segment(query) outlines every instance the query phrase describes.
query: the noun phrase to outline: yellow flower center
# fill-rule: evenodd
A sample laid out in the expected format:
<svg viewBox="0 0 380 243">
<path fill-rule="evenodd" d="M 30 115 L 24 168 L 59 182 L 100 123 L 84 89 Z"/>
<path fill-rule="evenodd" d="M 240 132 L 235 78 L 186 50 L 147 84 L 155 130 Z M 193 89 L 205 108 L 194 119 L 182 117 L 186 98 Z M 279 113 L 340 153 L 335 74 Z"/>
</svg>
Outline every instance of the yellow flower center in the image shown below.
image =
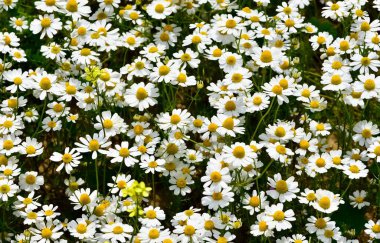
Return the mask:
<svg viewBox="0 0 380 243">
<path fill-rule="evenodd" d="M 154 229 L 150 229 L 148 235 L 150 239 L 157 239 L 160 235 L 159 229 L 158 231 L 156 228 L 152 228 Z"/>
<path fill-rule="evenodd" d="M 212 55 L 215 57 L 220 57 L 222 54 L 222 50 L 218 48 L 216 48 L 215 50 L 214 48 Z"/>
<path fill-rule="evenodd" d="M 167 149 L 166 150 L 168 154 L 173 155 L 177 153 L 179 149 L 177 145 L 173 143 L 169 143 L 167 146 Z"/>
<path fill-rule="evenodd" d="M 78 4 L 76 0 L 68 0 L 66 6 L 66 10 L 70 12 L 77 12 L 78 10 Z"/>
<path fill-rule="evenodd" d="M 66 93 L 70 95 L 72 95 L 76 94 L 76 92 L 77 90 L 75 86 L 68 84 L 66 86 Z"/>
<path fill-rule="evenodd" d="M 100 148 L 100 144 L 99 144 L 98 140 L 94 139 L 90 141 L 89 142 L 88 147 L 90 151 L 96 151 Z"/>
<path fill-rule="evenodd" d="M 214 192 L 212 195 L 213 200 L 218 201 L 222 200 L 223 196 L 221 192 Z"/>
<path fill-rule="evenodd" d="M 8 129 L 12 127 L 13 126 L 13 122 L 11 120 L 7 120 L 5 121 L 4 121 L 2 125 L 4 125 L 2 126 Z"/>
<path fill-rule="evenodd" d="M 324 236 L 327 238 L 332 238 L 334 236 L 334 232 L 331 230 L 326 229 L 324 233 Z"/>
<path fill-rule="evenodd" d="M 21 19 L 16 19 L 15 22 L 16 26 L 17 26 L 21 27 L 23 24 L 23 20 Z"/>
<path fill-rule="evenodd" d="M 370 129 L 366 128 L 367 129 L 363 129 L 362 132 L 362 136 L 365 138 L 371 138 L 372 137 L 372 133 Z"/>
<path fill-rule="evenodd" d="M 230 100 L 231 101 L 227 101 L 225 104 L 225 109 L 228 111 L 232 111 L 236 109 L 236 105 L 234 101 Z"/>
<path fill-rule="evenodd" d="M 86 205 L 90 203 L 91 201 L 91 199 L 87 193 L 84 193 L 80 195 L 79 201 L 81 205 Z"/>
<path fill-rule="evenodd" d="M 186 74 L 182 73 L 178 73 L 180 74 L 177 76 L 177 81 L 180 83 L 186 83 L 187 79 L 187 78 Z"/>
<path fill-rule="evenodd" d="M 236 27 L 237 24 L 235 20 L 233 19 L 229 19 L 225 22 L 225 26 L 228 28 L 232 28 Z"/>
<path fill-rule="evenodd" d="M 237 61 L 235 56 L 228 56 L 226 60 L 226 63 L 229 65 L 234 65 L 236 62 Z"/>
<path fill-rule="evenodd" d="M 15 85 L 19 85 L 22 84 L 22 78 L 20 77 L 16 77 L 16 79 L 15 77 L 13 81 Z"/>
<path fill-rule="evenodd" d="M 332 68 L 337 70 L 341 68 L 343 66 L 342 62 L 341 62 L 337 60 L 338 61 L 333 61 L 331 66 Z"/>
<path fill-rule="evenodd" d="M 91 50 L 88 48 L 83 48 L 82 50 L 81 48 L 80 55 L 83 56 L 89 56 L 91 54 Z"/>
<path fill-rule="evenodd" d="M 51 22 L 52 22 L 50 18 L 43 18 L 41 21 L 41 25 L 43 28 L 47 28 L 51 26 Z"/>
<path fill-rule="evenodd" d="M 316 197 L 314 193 L 309 193 L 306 197 L 307 200 L 309 201 L 313 201 L 317 198 Z"/>
<path fill-rule="evenodd" d="M 310 145 L 308 141 L 303 139 L 304 140 L 301 140 L 299 144 L 301 149 L 305 149 L 304 150 L 308 149 Z"/>
<path fill-rule="evenodd" d="M 323 167 L 327 164 L 326 163 L 325 159 L 321 158 L 318 158 L 315 163 L 319 168 Z"/>
<path fill-rule="evenodd" d="M 369 91 L 374 90 L 376 85 L 375 86 L 375 81 L 372 79 L 367 79 L 364 83 L 364 88 Z"/>
<path fill-rule="evenodd" d="M 136 39 L 135 38 L 131 36 L 132 37 L 128 37 L 126 40 L 126 42 L 130 45 L 134 45 L 136 43 Z"/>
<path fill-rule="evenodd" d="M 287 181 L 281 180 L 280 180 L 276 182 L 276 191 L 280 193 L 281 194 L 286 193 L 288 190 L 288 186 L 286 182 Z"/>
<path fill-rule="evenodd" d="M 324 209 L 326 209 L 330 208 L 331 201 L 330 201 L 329 197 L 325 196 L 321 198 L 318 202 L 319 206 Z"/>
<path fill-rule="evenodd" d="M 213 171 L 210 175 L 210 177 L 211 181 L 216 182 L 214 183 L 219 182 L 220 182 L 222 178 L 222 177 L 221 173 L 217 171 Z"/>
<path fill-rule="evenodd" d="M 349 169 L 351 172 L 356 174 L 360 172 L 360 170 L 358 166 L 356 165 L 350 165 Z"/>
<path fill-rule="evenodd" d="M 372 231 L 375 233 L 380 233 L 380 225 L 378 224 L 374 224 L 376 225 L 372 226 Z"/>
<path fill-rule="evenodd" d="M 30 185 L 33 185 L 36 181 L 36 177 L 33 175 L 27 175 L 25 178 L 25 182 Z"/>
<path fill-rule="evenodd" d="M 207 230 L 211 230 L 214 229 L 215 226 L 213 221 L 211 220 L 206 220 L 204 224 L 204 228 Z"/>
<path fill-rule="evenodd" d="M 178 178 L 176 182 L 176 184 L 178 188 L 185 188 L 187 186 L 187 182 L 185 178 L 181 177 L 182 178 Z"/>
<path fill-rule="evenodd" d="M 51 52 L 54 54 L 58 54 L 61 50 L 62 49 L 58 46 L 54 46 L 51 48 Z"/>
<path fill-rule="evenodd" d="M 258 207 L 260 204 L 260 198 L 257 196 L 252 196 L 249 201 L 249 205 L 253 207 Z"/>
<path fill-rule="evenodd" d="M 52 230 L 49 228 L 44 228 L 41 230 L 41 234 L 42 238 L 49 239 L 50 239 L 53 234 Z"/>
<path fill-rule="evenodd" d="M 283 90 L 283 88 L 279 85 L 274 85 L 272 88 L 272 92 L 277 95 L 281 95 Z"/>
<path fill-rule="evenodd" d="M 342 83 L 342 80 L 340 75 L 333 75 L 331 78 L 331 83 L 335 85 L 338 85 Z"/>
<path fill-rule="evenodd" d="M 331 5 L 331 10 L 335 11 L 339 9 L 340 7 L 338 4 L 334 3 Z"/>
<path fill-rule="evenodd" d="M 265 50 L 261 53 L 260 60 L 264 63 L 268 63 L 272 62 L 273 59 L 271 51 L 267 50 Z"/>
<path fill-rule="evenodd" d="M 170 72 L 170 68 L 168 66 L 164 65 L 162 66 L 160 66 L 158 72 L 159 70 L 159 74 L 160 76 L 164 76 L 166 75 Z"/>
<path fill-rule="evenodd" d="M 187 225 L 185 226 L 183 231 L 185 235 L 190 236 L 194 235 L 195 233 L 195 229 L 194 227 L 190 225 Z"/>
<path fill-rule="evenodd" d="M 362 22 L 360 27 L 361 31 L 369 31 L 370 29 L 370 24 L 366 21 L 364 21 Z"/>
<path fill-rule="evenodd" d="M 196 35 L 192 37 L 192 42 L 193 44 L 197 44 L 201 43 L 202 40 L 200 36 Z"/>
<path fill-rule="evenodd" d="M 73 159 L 71 154 L 67 153 L 65 153 L 62 157 L 62 161 L 67 164 L 68 162 L 69 164 L 72 160 Z"/>
<path fill-rule="evenodd" d="M 6 168 L 3 172 L 5 176 L 9 176 L 12 175 L 13 171 L 12 169 Z"/>
<path fill-rule="evenodd" d="M 43 213 L 45 213 L 45 216 L 52 216 L 54 213 L 54 211 L 49 209 L 50 210 L 47 210 Z"/>
<path fill-rule="evenodd" d="M 155 7 L 155 12 L 159 13 L 163 13 L 165 9 L 165 6 L 162 4 L 157 4 Z"/>
<path fill-rule="evenodd" d="M 344 40 L 340 42 L 339 48 L 343 51 L 347 51 L 350 47 L 349 42 L 346 40 Z"/>
<path fill-rule="evenodd" d="M 319 131 L 323 131 L 325 129 L 324 124 L 320 123 L 316 125 L 316 130 Z"/>
<path fill-rule="evenodd" d="M 0 188 L 0 192 L 3 194 L 7 194 L 10 190 L 10 186 L 6 184 L 4 186 L 3 184 Z"/>
<path fill-rule="evenodd" d="M 146 217 L 150 219 L 155 219 L 156 217 L 157 216 L 155 211 L 153 210 L 148 210 L 146 213 Z"/>
<path fill-rule="evenodd" d="M 277 127 L 275 131 L 275 135 L 278 137 L 284 137 L 286 134 L 286 132 L 284 128 L 282 127 Z"/>
<path fill-rule="evenodd" d="M 273 215 L 273 219 L 276 221 L 283 221 L 285 219 L 285 215 L 283 211 L 279 210 L 275 211 Z"/>
<path fill-rule="evenodd" d="M 264 221 L 260 221 L 258 227 L 259 225 L 259 230 L 262 232 L 267 230 L 268 228 L 268 226 L 266 222 Z"/>
<path fill-rule="evenodd" d="M 121 226 L 117 226 L 113 228 L 112 232 L 115 234 L 122 234 L 124 231 L 122 227 Z"/>
<path fill-rule="evenodd" d="M 49 90 L 52 86 L 51 81 L 48 77 L 44 77 L 40 80 L 39 85 L 42 90 Z"/>
<path fill-rule="evenodd" d="M 83 234 L 87 232 L 87 226 L 88 225 L 84 224 L 81 223 L 77 225 L 76 230 L 79 234 Z"/>
<path fill-rule="evenodd" d="M 234 126 L 234 121 L 232 117 L 227 117 L 229 118 L 226 118 L 223 122 L 222 126 L 227 129 L 229 130 L 233 130 Z"/>
<path fill-rule="evenodd" d="M 283 155 L 286 154 L 286 148 L 285 147 L 281 145 L 277 145 L 276 148 L 276 152 Z"/>
<path fill-rule="evenodd" d="M 106 119 L 103 121 L 103 125 L 105 129 L 111 129 L 113 126 L 113 121 L 110 119 Z"/>
<path fill-rule="evenodd" d="M 235 157 L 240 159 L 245 157 L 245 151 L 244 147 L 240 146 L 236 146 L 233 150 L 232 152 L 234 156 Z"/>
</svg>

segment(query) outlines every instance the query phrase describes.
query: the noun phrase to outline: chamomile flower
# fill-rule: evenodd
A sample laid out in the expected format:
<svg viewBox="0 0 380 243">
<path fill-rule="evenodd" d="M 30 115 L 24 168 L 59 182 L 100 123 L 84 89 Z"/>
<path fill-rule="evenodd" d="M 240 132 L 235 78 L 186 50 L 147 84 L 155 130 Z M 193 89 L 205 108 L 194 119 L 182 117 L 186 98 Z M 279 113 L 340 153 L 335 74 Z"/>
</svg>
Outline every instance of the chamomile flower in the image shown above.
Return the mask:
<svg viewBox="0 0 380 243">
<path fill-rule="evenodd" d="M 270 101 L 269 97 L 265 94 L 260 92 L 256 92 L 251 96 L 249 96 L 245 98 L 246 106 L 246 111 L 252 113 L 263 110 L 269 107 Z"/>
<path fill-rule="evenodd" d="M 88 2 L 88 0 L 65 0 L 58 2 L 58 4 L 61 9 L 66 16 L 70 16 L 73 20 L 77 20 L 83 17 L 88 17 L 91 12 L 91 10 L 90 6 L 87 6 Z"/>
<path fill-rule="evenodd" d="M 198 53 L 194 52 L 189 48 L 187 48 L 184 53 L 182 50 L 178 52 L 173 54 L 174 57 L 177 58 L 179 63 L 180 67 L 184 68 L 188 65 L 192 68 L 197 68 L 201 60 L 197 59 L 198 55 Z"/>
<path fill-rule="evenodd" d="M 83 211 L 88 210 L 88 211 L 92 209 L 96 204 L 97 196 L 97 191 L 95 190 L 91 192 L 91 189 L 87 188 L 85 189 L 79 189 L 75 191 L 74 191 L 73 195 L 71 195 L 69 199 L 74 206 L 74 210 L 82 209 Z"/>
<path fill-rule="evenodd" d="M 62 29 L 62 23 L 59 18 L 54 18 L 54 14 L 46 14 L 42 15 L 39 15 L 39 18 L 32 21 L 30 25 L 30 29 L 32 30 L 33 34 L 37 34 L 41 32 L 41 34 L 40 38 L 42 39 L 46 36 L 45 35 L 49 38 L 53 38 L 53 36 L 59 32 L 57 31 Z"/>
<path fill-rule="evenodd" d="M 89 48 L 84 47 L 84 48 L 72 52 L 72 56 L 71 57 L 73 62 L 78 62 L 79 64 L 88 65 L 92 63 L 94 60 L 95 62 L 99 61 L 98 57 L 96 57 L 100 54 L 94 51 L 93 51 Z"/>
<path fill-rule="evenodd" d="M 159 221 L 165 220 L 166 217 L 164 211 L 159 208 L 161 207 L 156 207 L 150 206 L 145 208 L 144 209 L 144 216 L 143 218 L 139 218 L 139 220 L 141 223 L 143 225 L 147 227 L 156 227 L 161 225 L 161 222 Z"/>
<path fill-rule="evenodd" d="M 219 63 L 224 72 L 228 73 L 241 67 L 242 67 L 243 61 L 241 56 L 237 54 L 229 52 L 225 52 L 227 53 L 222 54 L 220 58 L 219 59 Z"/>
<path fill-rule="evenodd" d="M 262 213 L 257 215 L 257 219 L 255 224 L 251 225 L 251 229 L 250 233 L 254 236 L 258 236 L 263 235 L 267 237 L 269 237 L 274 236 L 273 227 L 273 225 L 272 224 L 270 228 L 268 224 L 271 219 L 267 217 L 264 213 Z"/>
<path fill-rule="evenodd" d="M 344 163 L 343 168 L 343 173 L 347 175 L 350 179 L 357 179 L 365 177 L 367 177 L 369 171 L 363 162 L 359 161 L 349 160 L 348 162 Z"/>
<path fill-rule="evenodd" d="M 171 112 L 171 116 L 168 112 L 159 115 L 157 118 L 158 125 L 159 125 L 161 129 L 166 130 L 170 130 L 183 129 L 187 127 L 190 122 L 189 117 L 190 119 L 190 113 L 185 109 L 183 110 L 179 109 L 175 109 Z"/>
<path fill-rule="evenodd" d="M 61 171 L 64 167 L 67 174 L 70 174 L 72 170 L 80 164 L 80 159 L 81 161 L 82 157 L 80 153 L 76 152 L 76 149 L 71 149 L 71 151 L 69 147 L 66 147 L 63 154 L 56 152 L 55 151 L 49 159 L 55 162 L 61 162 L 61 164 L 57 167 L 56 171 Z"/>
<path fill-rule="evenodd" d="M 34 157 L 39 155 L 42 154 L 42 153 L 44 149 L 42 143 L 38 142 L 37 139 L 33 138 L 27 137 L 24 143 L 23 141 L 22 143 L 19 150 L 21 154 L 26 154 L 27 157 Z"/>
<path fill-rule="evenodd" d="M 361 97 L 364 99 L 370 99 L 375 97 L 379 94 L 380 90 L 380 79 L 379 75 L 377 78 L 374 74 L 369 74 L 365 75 L 359 75 L 358 77 L 358 81 L 354 83 L 354 88 L 357 92 L 361 92 Z"/>
<path fill-rule="evenodd" d="M 24 190 L 28 192 L 34 191 L 39 189 L 44 183 L 44 177 L 42 176 L 38 176 L 38 173 L 34 171 L 27 171 L 27 172 L 20 175 L 19 178 L 19 183 L 20 189 Z"/>
<path fill-rule="evenodd" d="M 373 220 L 369 220 L 365 225 L 366 229 L 364 231 L 366 234 L 375 239 L 380 239 L 380 220 L 377 220 L 376 222 Z"/>
<path fill-rule="evenodd" d="M 259 193 L 255 190 L 253 190 L 252 194 L 246 194 L 246 195 L 243 201 L 244 207 L 245 209 L 249 210 L 249 214 L 252 215 L 261 211 L 261 210 L 267 208 L 265 207 L 269 205 L 269 202 L 267 201 L 267 197 L 264 191 L 260 191 L 260 193 Z"/>
<path fill-rule="evenodd" d="M 157 104 L 158 103 L 156 99 L 159 96 L 158 91 L 154 84 L 150 83 L 146 84 L 142 83 L 137 83 L 139 84 L 134 83 L 130 88 L 126 90 L 125 99 L 128 105 L 132 106 L 130 107 L 135 107 L 142 111 L 148 108 Z"/>
<path fill-rule="evenodd" d="M 171 6 L 170 2 L 165 1 L 161 0 L 155 0 L 147 6 L 147 12 L 152 18 L 157 19 L 164 19 L 168 16 L 171 15 L 175 7 Z"/>
<path fill-rule="evenodd" d="M 91 220 L 86 220 L 86 218 L 80 218 L 71 221 L 67 224 L 67 228 L 71 235 L 76 238 L 81 240 L 93 238 L 96 232 L 97 227 L 95 223 L 90 221 Z"/>
<path fill-rule="evenodd" d="M 269 228 L 272 228 L 278 230 L 276 231 L 280 231 L 292 228 L 291 221 L 295 221 L 296 220 L 294 212 L 292 209 L 284 210 L 284 205 L 281 203 L 280 203 L 265 207 L 265 211 L 266 215 L 265 215 L 264 219 L 268 221 L 267 223 Z"/>
<path fill-rule="evenodd" d="M 26 29 L 28 29 L 29 25 L 28 27 L 28 21 L 24 19 L 26 18 L 23 16 L 21 17 L 17 17 L 19 18 L 13 17 L 10 18 L 10 23 L 12 27 L 18 31 L 20 31 L 20 32 Z"/>
<path fill-rule="evenodd" d="M 41 51 L 42 55 L 46 57 L 46 58 L 55 59 L 58 61 L 65 57 L 66 53 L 63 51 L 61 46 L 53 42 L 54 43 L 50 43 L 49 46 L 44 46 L 46 45 L 41 46 Z"/>
<path fill-rule="evenodd" d="M 375 138 L 374 136 L 380 133 L 380 131 L 378 128 L 378 126 L 370 121 L 363 120 L 355 124 L 354 128 L 353 126 L 353 131 L 356 133 L 352 138 L 354 141 L 359 143 L 359 145 L 364 146 L 362 145 L 368 146 L 373 142 Z"/>
<path fill-rule="evenodd" d="M 13 197 L 17 192 L 19 188 L 19 186 L 15 184 L 13 180 L 5 179 L 0 179 L 0 199 L 3 201 L 8 201 L 8 199 Z"/>
<path fill-rule="evenodd" d="M 272 189 L 267 191 L 266 193 L 274 199 L 279 199 L 280 202 L 291 201 L 295 198 L 296 198 L 296 194 L 300 191 L 298 187 L 298 182 L 294 182 L 294 177 L 290 177 L 286 180 L 282 180 L 282 176 L 278 173 L 276 174 L 275 174 L 273 180 L 272 178 L 268 178 L 268 184 Z"/>
<path fill-rule="evenodd" d="M 31 86 L 31 80 L 28 74 L 28 72 L 24 72 L 20 69 L 12 69 L 14 70 L 5 71 L 3 74 L 3 78 L 7 81 L 13 83 L 5 88 L 12 93 L 14 93 L 18 90 L 20 91 L 24 91 L 30 88 Z"/>
<path fill-rule="evenodd" d="M 63 232 L 59 231 L 63 228 L 61 224 L 57 224 L 57 221 L 47 220 L 46 221 L 39 221 L 35 223 L 35 228 L 31 228 L 32 235 L 31 237 L 31 241 L 39 242 L 44 243 L 48 243 L 51 241 L 55 241 L 59 239 L 63 233 Z"/>
<path fill-rule="evenodd" d="M 100 131 L 99 134 L 100 134 L 105 137 L 111 137 L 126 131 L 127 126 L 122 118 L 116 113 L 113 114 L 109 111 L 105 111 L 103 112 L 102 112 L 101 116 L 97 116 L 96 119 L 97 123 L 94 124 L 94 128 Z"/>
<path fill-rule="evenodd" d="M 140 166 L 145 172 L 146 173 L 150 173 L 154 174 L 157 172 L 161 172 L 165 170 L 163 166 L 165 164 L 165 160 L 163 159 L 157 159 L 153 156 L 143 156 L 141 160 Z"/>
<path fill-rule="evenodd" d="M 81 153 L 86 153 L 91 152 L 92 154 L 92 159 L 96 159 L 98 155 L 98 152 L 105 154 L 107 151 L 103 149 L 107 147 L 112 143 L 106 140 L 109 140 L 101 134 L 94 134 L 92 138 L 90 135 L 86 135 L 86 137 L 81 137 L 79 138 L 80 142 L 81 143 L 77 142 L 74 144 L 79 147 L 75 149 Z"/>
<path fill-rule="evenodd" d="M 55 0 L 41 0 L 43 1 L 38 1 L 34 2 L 35 8 L 45 12 L 50 13 L 57 12 L 59 10 L 57 5 L 57 1 Z"/>
<path fill-rule="evenodd" d="M 174 191 L 174 195 L 178 195 L 180 194 L 183 196 L 187 195 L 186 194 L 191 192 L 189 185 L 194 184 L 194 182 L 191 177 L 190 175 L 181 173 L 182 172 L 177 172 L 170 176 L 169 183 L 173 184 L 169 187 L 169 189 Z"/>
<path fill-rule="evenodd" d="M 355 53 L 351 58 L 352 62 L 350 64 L 352 67 L 353 71 L 359 70 L 360 74 L 369 74 L 370 71 L 377 72 L 378 68 L 379 66 L 380 68 L 380 61 L 378 60 L 379 56 L 374 52 L 371 52 L 366 55 L 362 55 L 358 53 Z"/>
<path fill-rule="evenodd" d="M 311 205 L 317 210 L 321 212 L 327 213 L 331 213 L 337 210 L 338 210 L 340 204 L 342 204 L 345 202 L 340 198 L 339 194 L 335 194 L 332 192 L 327 190 L 319 189 L 316 192 L 315 197 L 316 195 L 316 200 Z"/>
<path fill-rule="evenodd" d="M 239 168 L 241 166 L 246 166 L 253 163 L 254 158 L 258 157 L 257 156 L 248 145 L 247 145 L 243 143 L 236 142 L 238 143 L 234 143 L 231 147 L 229 146 L 224 146 L 223 149 L 223 155 L 227 163 L 231 163 L 235 168 Z"/>
<path fill-rule="evenodd" d="M 365 201 L 367 194 L 367 192 L 363 190 L 359 191 L 360 190 L 357 190 L 353 192 L 353 195 L 350 195 L 349 198 L 351 202 L 349 203 L 355 208 L 357 207 L 359 209 L 360 209 L 366 206 L 369 206 L 370 204 L 369 202 Z"/>
</svg>

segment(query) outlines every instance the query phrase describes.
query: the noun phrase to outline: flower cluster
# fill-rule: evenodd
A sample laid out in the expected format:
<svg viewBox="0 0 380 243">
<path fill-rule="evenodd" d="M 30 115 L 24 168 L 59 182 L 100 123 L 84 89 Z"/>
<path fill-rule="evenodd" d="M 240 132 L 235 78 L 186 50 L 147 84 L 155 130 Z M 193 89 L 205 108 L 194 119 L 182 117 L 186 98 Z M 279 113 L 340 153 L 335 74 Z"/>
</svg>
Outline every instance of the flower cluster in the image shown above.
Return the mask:
<svg viewBox="0 0 380 243">
<path fill-rule="evenodd" d="M 136 243 L 205 242 L 334 242 L 372 242 L 380 238 L 380 132 L 377 121 L 380 117 L 380 41 L 379 0 L 310 1 L 306 0 L 273 1 L 267 0 L 152 0 L 148 1 L 98 0 L 40 0 L 36 1 L 0 0 L 0 146 L 0 202 L 3 218 L 0 224 L 0 242 L 132 242 Z"/>
</svg>

